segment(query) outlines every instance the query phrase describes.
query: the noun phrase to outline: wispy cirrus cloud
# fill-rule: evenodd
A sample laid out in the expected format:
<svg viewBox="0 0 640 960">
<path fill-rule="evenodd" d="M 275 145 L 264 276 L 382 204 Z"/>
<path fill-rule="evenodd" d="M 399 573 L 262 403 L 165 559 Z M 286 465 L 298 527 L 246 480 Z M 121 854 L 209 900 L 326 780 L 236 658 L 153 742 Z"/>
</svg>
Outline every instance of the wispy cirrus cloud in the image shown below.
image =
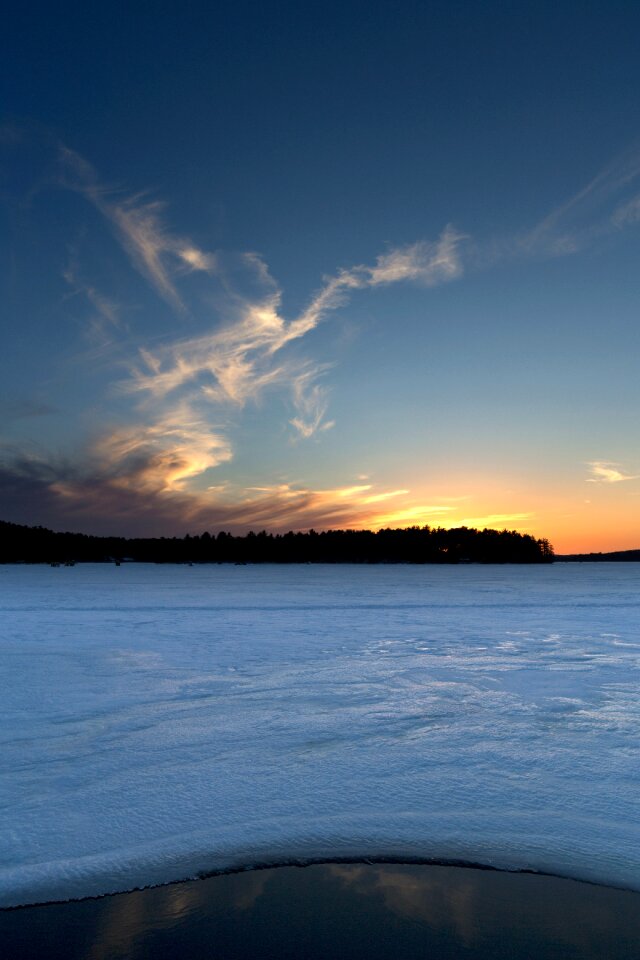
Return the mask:
<svg viewBox="0 0 640 960">
<path fill-rule="evenodd" d="M 43 502 L 54 502 L 62 515 L 96 515 L 102 512 L 131 521 L 137 509 L 144 519 L 152 509 L 167 524 L 169 514 L 182 524 L 193 519 L 207 523 L 290 525 L 299 528 L 310 525 L 361 524 L 392 515 L 379 512 L 393 498 L 407 498 L 406 490 L 374 491 L 367 485 L 319 491 L 288 484 L 245 492 L 218 484 L 214 489 L 202 490 L 202 476 L 233 458 L 233 420 L 248 402 L 259 402 L 267 390 L 287 391 L 295 414 L 287 419 L 296 436 L 305 440 L 334 426 L 328 415 L 329 392 L 324 380 L 332 363 L 314 361 L 289 350 L 359 291 L 408 282 L 432 286 L 453 280 L 463 274 L 460 245 L 464 237 L 449 226 L 434 243 L 423 242 L 387 250 L 370 264 L 359 264 L 326 276 L 304 310 L 290 319 L 283 314 L 283 292 L 260 255 L 254 252 L 234 255 L 210 253 L 166 225 L 166 205 L 143 194 L 129 195 L 102 183 L 93 167 L 76 152 L 60 147 L 61 185 L 82 195 L 104 217 L 134 267 L 179 315 L 188 313 L 180 283 L 194 271 L 216 276 L 216 312 L 208 331 L 155 344 L 138 343 L 137 358 L 128 362 L 129 376 L 114 383 L 121 421 L 123 397 L 133 398 L 128 422 L 104 431 L 76 461 L 76 465 L 45 464 L 32 457 L 10 457 L 5 476 L 18 472 L 43 489 Z M 84 278 L 75 256 L 63 274 L 74 296 L 84 296 L 93 310 L 90 328 L 98 339 L 117 338 L 122 322 L 117 304 Z"/>
<path fill-rule="evenodd" d="M 493 513 L 480 516 L 470 517 L 464 517 L 461 522 L 462 525 L 479 528 L 494 527 L 504 528 L 508 525 L 514 525 L 517 527 L 521 527 L 523 523 L 532 519 L 532 514 L 528 512 L 516 512 L 512 513 Z"/>
<path fill-rule="evenodd" d="M 452 280 L 462 275 L 463 267 L 460 251 L 460 243 L 468 237 L 448 225 L 435 243 L 421 242 L 391 250 L 379 256 L 373 265 L 361 265 L 340 270 L 335 276 L 325 278 L 325 282 L 299 317 L 292 322 L 288 330 L 289 339 L 294 339 L 315 328 L 327 314 L 345 303 L 351 293 L 356 290 L 387 285 L 403 281 L 410 281 L 432 286 Z"/>
<path fill-rule="evenodd" d="M 91 163 L 65 146 L 59 148 L 57 184 L 84 197 L 107 222 L 134 269 L 147 280 L 153 290 L 193 327 L 195 310 L 188 308 L 183 282 L 194 271 L 215 277 L 215 311 L 208 330 L 194 335 L 142 341 L 123 325 L 119 305 L 84 275 L 75 256 L 63 274 L 73 296 L 82 296 L 91 306 L 90 330 L 101 346 L 126 334 L 128 350 L 137 338 L 137 356 L 128 362 L 129 375 L 112 386 L 120 426 L 107 427 L 70 463 L 17 451 L 7 454 L 2 476 L 15 495 L 19 482 L 60 518 L 109 517 L 108 525 L 125 521 L 133 529 L 147 525 L 151 517 L 177 531 L 186 523 L 227 524 L 238 529 L 261 523 L 272 528 L 378 524 L 392 517 L 389 501 L 405 502 L 408 490 L 374 490 L 370 484 L 321 490 L 289 484 L 242 491 L 224 483 L 203 490 L 203 475 L 233 458 L 233 431 L 239 411 L 271 390 L 287 391 L 295 414 L 287 417 L 296 437 L 306 440 L 334 426 L 328 415 L 329 391 L 324 381 L 333 364 L 305 357 L 292 348 L 359 291 L 408 282 L 432 287 L 463 275 L 461 246 L 464 236 L 448 225 L 437 240 L 388 249 L 370 263 L 346 267 L 325 278 L 298 316 L 285 317 L 282 291 L 259 254 L 252 252 L 234 255 L 208 252 L 166 224 L 166 205 L 144 193 L 129 195 L 101 181 Z M 405 514 L 423 519 L 429 510 L 438 517 L 448 510 L 410 506 L 404 508 Z"/>
<path fill-rule="evenodd" d="M 125 328 L 121 318 L 118 305 L 111 299 L 98 290 L 96 286 L 83 280 L 78 269 L 77 258 L 74 253 L 70 258 L 69 262 L 63 273 L 63 277 L 70 289 L 69 297 L 83 297 L 91 307 L 91 312 L 86 331 L 88 337 L 97 345 L 98 349 L 109 346 L 114 340 Z"/>
<path fill-rule="evenodd" d="M 640 148 L 633 147 L 610 163 L 567 201 L 555 208 L 530 230 L 519 235 L 513 245 L 513 251 L 528 255 L 563 256 L 577 252 L 602 237 L 636 223 L 640 218 Z"/>
<path fill-rule="evenodd" d="M 619 463 L 608 461 L 597 460 L 588 462 L 588 466 L 591 472 L 591 476 L 586 479 L 586 482 L 611 484 L 638 479 L 640 475 L 628 474 L 621 468 Z"/>
<path fill-rule="evenodd" d="M 328 397 L 326 389 L 316 381 L 319 375 L 323 372 L 322 368 L 316 368 L 301 372 L 293 381 L 292 390 L 293 402 L 298 414 L 289 421 L 300 436 L 305 439 L 310 437 L 320 430 L 325 431 L 331 429 L 336 423 L 332 420 L 324 420 L 328 405 Z"/>
<path fill-rule="evenodd" d="M 640 193 L 629 200 L 619 205 L 613 213 L 611 219 L 612 225 L 617 228 L 622 228 L 640 221 Z"/>
<path fill-rule="evenodd" d="M 93 167 L 76 152 L 62 145 L 59 154 L 63 172 L 62 184 L 84 195 L 113 226 L 119 239 L 136 269 L 149 280 L 159 294 L 178 311 L 184 312 L 185 307 L 175 285 L 175 276 L 193 271 L 213 272 L 216 267 L 216 256 L 201 250 L 191 241 L 175 235 L 168 230 L 161 217 L 166 205 L 160 201 L 146 199 L 144 194 L 121 197 L 116 190 L 101 184 Z"/>
<path fill-rule="evenodd" d="M 459 248 L 464 236 L 448 226 L 436 243 L 422 242 L 390 250 L 379 256 L 373 264 L 340 269 L 335 276 L 328 276 L 302 313 L 288 322 L 281 313 L 282 293 L 259 254 L 246 252 L 235 259 L 241 264 L 252 295 L 231 288 L 219 255 L 203 251 L 189 239 L 172 233 L 163 221 L 164 203 L 147 200 L 143 194 L 124 198 L 112 188 L 101 184 L 93 167 L 77 153 L 63 146 L 60 150 L 64 185 L 82 194 L 107 218 L 135 267 L 170 305 L 183 314 L 186 308 L 177 288 L 177 279 L 186 272 L 197 271 L 220 274 L 229 294 L 227 308 L 233 319 L 223 317 L 211 333 L 177 340 L 154 350 L 141 346 L 138 364 L 131 367 L 131 379 L 120 388 L 127 392 L 147 393 L 155 402 L 187 387 L 212 404 L 229 404 L 241 407 L 250 399 L 256 400 L 266 388 L 276 385 L 288 387 L 296 414 L 289 422 L 299 436 L 306 439 L 333 424 L 325 418 L 328 400 L 327 389 L 318 382 L 327 366 L 278 358 L 286 346 L 310 333 L 328 314 L 343 305 L 355 291 L 408 281 L 430 286 L 456 279 L 463 271 Z M 90 285 L 83 285 L 83 291 L 103 319 L 115 320 L 113 306 Z"/>
<path fill-rule="evenodd" d="M 282 293 L 259 255 L 249 253 L 241 258 L 246 272 L 250 273 L 254 291 L 262 286 L 262 294 L 250 298 L 235 296 L 232 305 L 235 319 L 210 333 L 178 341 L 153 351 L 141 350 L 141 364 L 131 370 L 131 379 L 121 385 L 124 391 L 146 393 L 158 400 L 189 385 L 211 402 L 241 406 L 275 384 L 288 385 L 297 415 L 289 421 L 301 437 L 310 437 L 319 430 L 327 430 L 331 424 L 324 419 L 327 408 L 327 393 L 317 380 L 327 370 L 327 365 L 279 358 L 285 347 L 312 331 L 333 311 L 345 303 L 349 295 L 357 290 L 405 281 L 421 282 L 430 285 L 454 279 L 463 272 L 458 246 L 463 237 L 448 227 L 436 243 L 416 245 L 392 251 L 378 258 L 372 266 L 358 266 L 340 271 L 334 276 L 327 278 L 308 306 L 299 316 L 287 322 L 281 311 Z"/>
<path fill-rule="evenodd" d="M 200 417 L 223 417 L 225 408 L 241 409 L 250 401 L 258 401 L 268 388 L 288 389 L 295 415 L 288 420 L 298 438 L 307 439 L 335 425 L 328 417 L 328 389 L 321 381 L 331 365 L 291 356 L 286 347 L 308 334 L 358 290 L 409 281 L 431 286 L 457 278 L 463 272 L 459 246 L 463 236 L 448 226 L 436 243 L 423 242 L 386 251 L 371 265 L 357 265 L 327 276 L 302 313 L 288 321 L 282 313 L 282 292 L 262 258 L 254 252 L 237 255 L 229 272 L 229 258 L 203 251 L 188 238 L 171 231 L 164 221 L 165 205 L 142 194 L 129 196 L 101 183 L 94 168 L 77 153 L 61 145 L 59 155 L 62 185 L 83 195 L 107 220 L 136 270 L 146 278 L 157 293 L 181 315 L 187 311 L 177 283 L 190 271 L 215 274 L 227 297 L 219 303 L 219 313 L 212 331 L 153 347 L 140 345 L 137 362 L 130 363 L 128 380 L 119 382 L 119 393 L 140 396 L 133 419 L 139 423 L 108 437 L 111 459 L 125 466 L 139 455 L 146 466 L 110 481 L 119 485 L 138 483 L 142 490 L 165 469 L 167 489 L 179 478 L 182 483 L 217 465 L 221 446 L 204 432 L 194 433 L 192 422 L 183 412 L 198 409 Z M 79 270 L 72 264 L 64 276 L 75 292 L 84 294 L 94 309 L 92 329 L 96 336 L 119 323 L 116 307 L 94 285 L 79 281 Z M 224 459 L 231 459 L 231 442 L 226 442 Z M 157 411 L 150 421 L 149 410 Z"/>
</svg>

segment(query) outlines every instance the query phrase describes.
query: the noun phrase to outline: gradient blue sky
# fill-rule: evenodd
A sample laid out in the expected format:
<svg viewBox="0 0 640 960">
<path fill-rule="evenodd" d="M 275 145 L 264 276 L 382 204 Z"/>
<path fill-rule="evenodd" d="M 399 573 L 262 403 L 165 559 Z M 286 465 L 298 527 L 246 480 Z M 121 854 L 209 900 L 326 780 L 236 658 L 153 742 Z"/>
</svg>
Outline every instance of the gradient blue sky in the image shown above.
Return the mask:
<svg viewBox="0 0 640 960">
<path fill-rule="evenodd" d="M 0 394 L 0 517 L 89 532 L 130 534 L 410 524 L 504 526 L 548 537 L 559 550 L 640 547 L 639 355 L 640 254 L 640 7 L 634 3 L 450 2 L 165 4 L 29 4 L 8 13 L 0 38 L 2 77 L 0 152 L 2 339 Z"/>
</svg>

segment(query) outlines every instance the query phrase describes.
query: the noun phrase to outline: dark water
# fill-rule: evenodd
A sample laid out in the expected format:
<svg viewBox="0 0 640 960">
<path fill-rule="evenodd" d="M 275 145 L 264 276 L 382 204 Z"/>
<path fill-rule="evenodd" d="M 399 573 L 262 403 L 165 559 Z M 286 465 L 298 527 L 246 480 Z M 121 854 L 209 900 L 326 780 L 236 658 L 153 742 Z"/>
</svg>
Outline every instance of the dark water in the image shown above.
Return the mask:
<svg viewBox="0 0 640 960">
<path fill-rule="evenodd" d="M 112 960 L 176 960 L 233 960 L 237 958 L 366 958 L 372 960 L 387 958 L 478 958 L 496 960 L 501 958 L 637 960 L 640 955 L 640 894 L 553 878 L 448 867 L 386 864 L 323 864 L 303 868 L 285 867 L 241 873 L 93 900 L 0 912 L 0 953 L 8 960 Z"/>
</svg>

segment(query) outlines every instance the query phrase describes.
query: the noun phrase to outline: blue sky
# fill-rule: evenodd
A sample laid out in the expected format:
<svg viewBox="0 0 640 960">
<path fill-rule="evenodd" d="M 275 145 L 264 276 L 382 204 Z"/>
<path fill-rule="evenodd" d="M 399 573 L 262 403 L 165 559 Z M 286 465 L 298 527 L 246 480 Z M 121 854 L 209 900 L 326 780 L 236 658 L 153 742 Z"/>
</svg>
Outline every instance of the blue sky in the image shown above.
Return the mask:
<svg viewBox="0 0 640 960">
<path fill-rule="evenodd" d="M 548 538 L 561 550 L 640 546 L 638 408 L 640 200 L 639 61 L 636 48 L 640 11 L 631 3 L 345 3 L 133 4 L 122 10 L 67 3 L 12 10 L 0 41 L 4 69 L 0 126 L 1 277 L 4 308 L 0 393 L 0 489 L 5 519 L 96 532 L 170 534 L 205 530 L 468 523 L 522 529 Z"/>
</svg>

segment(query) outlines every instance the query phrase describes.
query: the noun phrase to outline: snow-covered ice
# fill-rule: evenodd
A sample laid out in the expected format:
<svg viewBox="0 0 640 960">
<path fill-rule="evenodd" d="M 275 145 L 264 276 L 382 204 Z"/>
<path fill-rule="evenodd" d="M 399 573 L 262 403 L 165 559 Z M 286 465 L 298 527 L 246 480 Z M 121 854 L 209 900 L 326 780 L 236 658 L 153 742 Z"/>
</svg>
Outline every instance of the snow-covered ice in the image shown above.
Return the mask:
<svg viewBox="0 0 640 960">
<path fill-rule="evenodd" d="M 523 567 L 301 566 L 129 566 L 0 567 L 1 763 L 0 906 L 112 892 L 252 863 L 308 858 L 393 856 L 472 861 L 508 868 L 526 868 L 640 889 L 640 564 L 561 564 Z"/>
</svg>

